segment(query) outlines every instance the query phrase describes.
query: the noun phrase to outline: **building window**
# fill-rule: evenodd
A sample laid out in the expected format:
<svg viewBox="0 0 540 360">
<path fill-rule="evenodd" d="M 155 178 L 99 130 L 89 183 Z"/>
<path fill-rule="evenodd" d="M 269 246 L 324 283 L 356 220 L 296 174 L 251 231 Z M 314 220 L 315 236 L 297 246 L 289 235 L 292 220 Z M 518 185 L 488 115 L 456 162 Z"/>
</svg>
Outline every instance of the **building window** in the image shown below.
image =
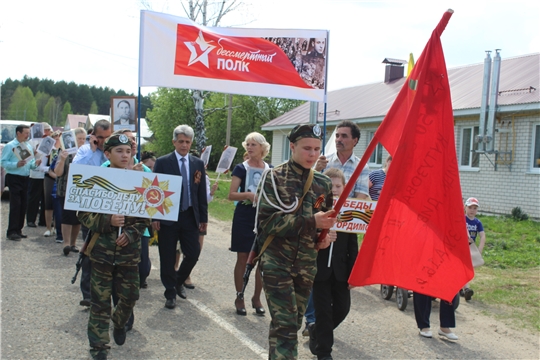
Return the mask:
<svg viewBox="0 0 540 360">
<path fill-rule="evenodd" d="M 471 150 L 475 150 L 475 139 L 478 134 L 479 136 L 479 126 L 469 127 L 462 128 L 461 137 L 461 144 L 460 165 L 461 167 L 478 168 L 479 166 L 479 153 L 474 152 Z"/>
<path fill-rule="evenodd" d="M 374 151 L 371 155 L 369 161 L 370 164 L 382 165 L 382 161 L 383 149 L 382 144 L 378 143 Z M 368 145 L 374 137 L 374 132 L 372 131 L 373 132 L 369 132 L 369 140 Z"/>
<path fill-rule="evenodd" d="M 533 126 L 532 153 L 531 171 L 536 172 L 540 173 L 540 124 L 534 124 Z"/>
<path fill-rule="evenodd" d="M 282 161 L 288 161 L 290 157 L 290 144 L 289 140 L 286 135 L 285 136 L 284 134 L 282 144 L 283 142 L 282 153 Z"/>
</svg>

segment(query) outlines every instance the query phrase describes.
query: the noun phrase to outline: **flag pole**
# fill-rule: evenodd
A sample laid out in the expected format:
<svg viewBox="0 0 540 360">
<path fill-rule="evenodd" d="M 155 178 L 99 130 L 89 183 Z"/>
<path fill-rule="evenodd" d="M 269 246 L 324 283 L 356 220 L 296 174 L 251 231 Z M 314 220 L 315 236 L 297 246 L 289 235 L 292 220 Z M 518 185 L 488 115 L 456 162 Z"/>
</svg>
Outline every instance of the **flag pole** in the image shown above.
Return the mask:
<svg viewBox="0 0 540 360">
<path fill-rule="evenodd" d="M 343 191 L 333 208 L 335 212 L 330 217 L 336 217 L 339 213 L 340 210 L 354 186 L 364 167 L 367 163 L 371 155 L 375 149 L 378 143 L 376 136 L 374 136 L 365 151 L 360 161 L 355 170 L 352 174 Z M 328 229 L 323 229 L 317 241 L 321 241 L 328 234 Z"/>
<path fill-rule="evenodd" d="M 140 138 L 141 131 L 140 127 L 141 121 L 140 122 L 141 116 L 141 89 L 142 88 L 138 87 L 138 98 L 137 103 L 138 111 L 137 109 L 138 115 L 138 120 L 137 118 L 138 123 L 137 130 L 137 137 L 138 141 L 137 152 L 137 158 L 140 162 L 141 156 L 141 136 Z"/>
</svg>

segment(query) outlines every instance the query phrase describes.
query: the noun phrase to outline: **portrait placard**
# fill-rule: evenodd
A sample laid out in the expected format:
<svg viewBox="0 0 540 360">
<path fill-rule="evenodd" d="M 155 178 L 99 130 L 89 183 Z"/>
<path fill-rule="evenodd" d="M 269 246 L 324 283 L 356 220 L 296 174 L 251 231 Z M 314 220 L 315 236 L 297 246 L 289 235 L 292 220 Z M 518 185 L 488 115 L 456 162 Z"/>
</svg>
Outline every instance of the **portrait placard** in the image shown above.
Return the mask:
<svg viewBox="0 0 540 360">
<path fill-rule="evenodd" d="M 258 186 L 262 177 L 262 175 L 265 169 L 263 168 L 257 168 L 249 167 L 246 176 L 246 190 L 244 191 L 249 192 L 256 193 L 257 189 Z"/>
<path fill-rule="evenodd" d="M 71 131 L 66 131 L 61 134 L 61 148 L 66 151 L 70 154 L 76 154 L 78 149 L 78 147 L 76 141 L 76 135 L 74 130 L 69 130 Z"/>
<path fill-rule="evenodd" d="M 122 215 L 163 220 L 177 221 L 179 211 L 182 182 L 182 177 L 178 176 L 104 167 L 87 166 L 79 164 L 70 164 L 64 208 L 70 210 Z"/>
<path fill-rule="evenodd" d="M 26 142 L 19 143 L 19 144 L 13 148 L 14 155 L 20 160 L 28 162 L 30 160 L 34 157 L 34 156 L 33 152 L 29 149 Z"/>
<path fill-rule="evenodd" d="M 224 150 L 220 158 L 216 171 L 218 173 L 226 173 L 230 168 L 235 156 L 237 149 L 236 147 L 229 146 L 224 149 Z"/>
<path fill-rule="evenodd" d="M 56 140 L 51 137 L 47 136 L 48 137 L 43 138 L 39 145 L 37 149 L 37 152 L 46 156 L 50 155 L 53 149 L 56 142 Z"/>
<path fill-rule="evenodd" d="M 44 125 L 41 123 L 35 123 L 31 126 L 30 131 L 31 129 L 31 138 L 34 139 L 41 139 L 44 135 Z"/>
<path fill-rule="evenodd" d="M 340 211 L 339 215 L 337 216 L 338 220 L 330 230 L 351 233 L 366 233 L 369 224 L 377 204 L 377 201 L 363 200 L 352 198 L 347 198 Z M 334 197 L 334 207 L 338 199 Z"/>
<path fill-rule="evenodd" d="M 200 159 L 204 162 L 205 168 L 208 164 L 210 155 L 212 149 L 212 145 L 209 145 L 205 147 L 202 153 Z"/>
<path fill-rule="evenodd" d="M 121 97 L 111 97 L 111 121 L 112 131 L 123 129 L 130 129 L 133 133 L 137 132 L 137 120 L 136 116 L 137 112 L 137 98 L 130 96 L 125 96 Z"/>
</svg>

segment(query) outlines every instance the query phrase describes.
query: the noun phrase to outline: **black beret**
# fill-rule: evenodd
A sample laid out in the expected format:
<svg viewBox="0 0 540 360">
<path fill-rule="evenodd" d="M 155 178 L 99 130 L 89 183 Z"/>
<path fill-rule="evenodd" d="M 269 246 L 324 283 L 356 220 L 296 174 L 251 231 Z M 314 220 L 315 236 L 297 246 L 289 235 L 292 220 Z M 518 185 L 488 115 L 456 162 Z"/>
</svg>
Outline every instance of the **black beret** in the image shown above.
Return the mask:
<svg viewBox="0 0 540 360">
<path fill-rule="evenodd" d="M 104 150 L 108 150 L 111 148 L 121 145 L 127 145 L 131 146 L 131 142 L 129 138 L 124 134 L 116 134 L 118 135 L 114 135 L 107 138 L 104 145 Z"/>
<path fill-rule="evenodd" d="M 289 142 L 293 143 L 303 138 L 315 138 L 321 140 L 322 132 L 320 126 L 317 124 L 308 124 L 304 125 L 298 125 L 292 129 L 288 136 Z"/>
</svg>

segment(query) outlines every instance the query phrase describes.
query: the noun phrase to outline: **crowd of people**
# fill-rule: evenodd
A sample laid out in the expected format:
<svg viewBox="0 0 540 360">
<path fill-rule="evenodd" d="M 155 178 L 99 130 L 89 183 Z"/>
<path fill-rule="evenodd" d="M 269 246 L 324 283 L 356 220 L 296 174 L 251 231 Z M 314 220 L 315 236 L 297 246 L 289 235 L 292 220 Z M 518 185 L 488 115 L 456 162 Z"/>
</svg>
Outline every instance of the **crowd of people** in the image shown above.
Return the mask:
<svg viewBox="0 0 540 360">
<path fill-rule="evenodd" d="M 158 158 L 151 152 L 143 152 L 138 162 L 136 137 L 129 128 L 113 132 L 108 120 L 99 120 L 89 132 L 82 128 L 75 129 L 77 153 L 71 154 L 60 148 L 60 132 L 53 133 L 49 125 L 44 123 L 44 137 L 49 136 L 57 140 L 51 155 L 33 157 L 29 160 L 18 160 L 11 149 L 19 145 L 35 154 L 35 149 L 28 143 L 30 128 L 24 125 L 17 126 L 15 139 L 6 145 L 2 154 L 2 167 L 7 170 L 6 183 L 10 190 L 10 209 L 7 239 L 17 241 L 27 237 L 22 231 L 25 218 L 27 227 L 46 226 L 44 238 L 56 234 L 56 241 L 63 243 L 62 255 L 79 252 L 76 243 L 80 232 L 87 243 L 80 282 L 82 297 L 80 305 L 90 307 L 88 334 L 93 359 L 106 359 L 110 348 L 109 325 L 112 320 L 114 342 L 123 345 L 134 324 L 133 309 L 139 297 L 139 289 L 147 287 L 146 280 L 150 273 L 149 239 L 157 236 L 160 261 L 160 278 L 164 288 L 165 308 L 176 308 L 176 297 L 187 299 L 186 288 L 194 289 L 190 276 L 200 256 L 208 224 L 208 205 L 217 189 L 217 182 L 211 185 L 204 163 L 191 149 L 195 133 L 189 125 L 178 125 L 171 134 L 174 151 Z M 330 229 L 336 223 L 332 200 L 340 196 L 360 160 L 353 152 L 360 138 L 360 130 L 354 122 L 342 121 L 336 128 L 336 154 L 321 155 L 322 131 L 318 125 L 298 125 L 288 135 L 291 155 L 288 161 L 275 167 L 264 161 L 271 147 L 261 133 L 249 133 L 242 144 L 245 150 L 244 161 L 234 166 L 228 199 L 236 203 L 232 224 L 230 251 L 236 253 L 236 263 L 232 270 L 236 294 L 234 309 L 237 315 L 247 316 L 243 278 L 250 251 L 257 251 L 254 292 L 250 300 L 256 315 L 263 316 L 268 312 L 271 318 L 269 333 L 269 359 L 297 358 L 298 334 L 305 320 L 304 336 L 309 336 L 309 349 L 319 359 L 331 359 L 335 328 L 346 318 L 352 304 L 348 280 L 358 252 L 357 234 L 332 231 L 319 240 L 321 231 Z M 116 168 L 182 176 L 182 188 L 177 221 L 169 221 L 68 210 L 63 208 L 70 164 Z M 355 182 L 349 197 L 378 200 L 391 160 L 389 156 L 383 167 L 370 173 L 367 164 Z M 433 337 L 430 329 L 431 297 L 414 292 L 414 312 L 421 337 Z M 485 234 L 476 214 L 479 204 L 478 199 L 470 198 L 465 205 L 466 221 L 472 243 L 480 237 L 480 252 L 485 245 Z M 439 335 L 450 340 L 459 339 L 451 330 L 455 325 L 455 295 L 453 303 L 441 301 Z M 461 293 L 468 301 L 474 293 L 467 284 Z M 267 307 L 262 302 L 263 289 Z"/>
</svg>

